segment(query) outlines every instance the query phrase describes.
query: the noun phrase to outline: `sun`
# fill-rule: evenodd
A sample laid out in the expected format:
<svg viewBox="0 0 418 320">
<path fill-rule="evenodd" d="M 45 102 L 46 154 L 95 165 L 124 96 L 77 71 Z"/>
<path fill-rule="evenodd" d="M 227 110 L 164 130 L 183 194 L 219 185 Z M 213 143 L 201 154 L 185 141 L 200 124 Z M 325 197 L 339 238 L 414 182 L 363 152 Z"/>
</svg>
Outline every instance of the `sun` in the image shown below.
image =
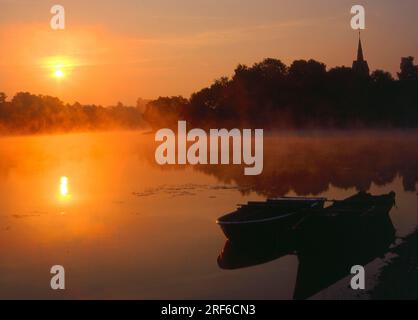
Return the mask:
<svg viewBox="0 0 418 320">
<path fill-rule="evenodd" d="M 46 69 L 51 78 L 58 80 L 62 80 L 71 77 L 73 71 L 75 67 L 79 65 L 73 57 L 67 56 L 50 56 L 44 58 L 40 63 L 41 66 Z"/>
<path fill-rule="evenodd" d="M 54 76 L 54 77 L 60 79 L 58 78 L 62 78 L 66 75 L 65 74 L 62 69 L 57 69 L 56 71 L 55 69 Z"/>
</svg>

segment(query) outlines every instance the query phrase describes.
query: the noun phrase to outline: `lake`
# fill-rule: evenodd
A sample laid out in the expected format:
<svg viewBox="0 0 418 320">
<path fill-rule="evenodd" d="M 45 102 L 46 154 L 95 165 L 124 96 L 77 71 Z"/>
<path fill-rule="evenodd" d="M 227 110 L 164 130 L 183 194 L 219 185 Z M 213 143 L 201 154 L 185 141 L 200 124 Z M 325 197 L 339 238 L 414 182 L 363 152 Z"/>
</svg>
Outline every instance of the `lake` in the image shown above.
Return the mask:
<svg viewBox="0 0 418 320">
<path fill-rule="evenodd" d="M 182 166 L 160 167 L 154 160 L 155 143 L 153 134 L 138 132 L 87 133 L 47 136 L 0 137 L 0 299 L 22 298 L 138 299 L 293 299 L 297 283 L 300 261 L 296 254 L 284 254 L 245 268 L 227 270 L 218 266 L 218 258 L 227 240 L 215 222 L 218 217 L 235 210 L 237 204 L 282 195 L 323 196 L 330 199 L 343 199 L 363 190 L 376 195 L 396 191 L 397 206 L 390 211 L 390 220 L 396 231 L 396 237 L 405 237 L 417 227 L 418 131 L 347 131 L 339 132 L 276 133 L 265 136 L 264 173 L 259 176 L 244 176 L 241 166 Z M 61 264 L 66 270 L 66 291 L 50 290 L 50 267 Z"/>
</svg>

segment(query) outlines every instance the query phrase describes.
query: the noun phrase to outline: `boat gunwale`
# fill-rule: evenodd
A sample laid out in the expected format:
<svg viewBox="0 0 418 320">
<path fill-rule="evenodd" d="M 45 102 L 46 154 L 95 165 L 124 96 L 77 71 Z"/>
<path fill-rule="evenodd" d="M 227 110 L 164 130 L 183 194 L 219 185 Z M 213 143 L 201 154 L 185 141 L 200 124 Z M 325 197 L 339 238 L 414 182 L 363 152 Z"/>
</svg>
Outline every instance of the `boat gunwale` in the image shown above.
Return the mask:
<svg viewBox="0 0 418 320">
<path fill-rule="evenodd" d="M 269 218 L 260 219 L 254 220 L 233 221 L 223 221 L 219 220 L 221 219 L 232 214 L 234 213 L 230 213 L 216 220 L 217 225 L 232 225 L 241 224 L 260 223 L 265 222 L 282 219 L 302 212 L 311 209 L 317 205 L 318 201 L 314 203 L 309 207 L 300 209 L 290 213 L 282 215 Z"/>
<path fill-rule="evenodd" d="M 328 199 L 324 197 L 312 197 L 314 198 L 306 197 L 277 197 L 275 198 L 268 198 L 267 201 L 284 201 L 288 200 L 291 201 L 311 201 L 309 202 L 316 201 L 325 201 Z"/>
</svg>

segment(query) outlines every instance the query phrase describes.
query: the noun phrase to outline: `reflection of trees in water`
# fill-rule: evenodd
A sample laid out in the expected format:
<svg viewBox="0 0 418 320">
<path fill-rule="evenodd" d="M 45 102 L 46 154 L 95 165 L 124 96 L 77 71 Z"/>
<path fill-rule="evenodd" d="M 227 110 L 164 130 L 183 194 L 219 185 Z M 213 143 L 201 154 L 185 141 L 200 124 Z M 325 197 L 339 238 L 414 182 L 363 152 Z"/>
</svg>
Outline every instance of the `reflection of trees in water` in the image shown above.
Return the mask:
<svg viewBox="0 0 418 320">
<path fill-rule="evenodd" d="M 235 183 L 243 190 L 253 191 L 266 196 L 282 195 L 294 190 L 298 195 L 319 194 L 327 190 L 330 184 L 345 189 L 354 187 L 358 190 L 368 190 L 372 184 L 383 185 L 393 182 L 398 174 L 403 180 L 403 186 L 406 191 L 415 191 L 418 178 L 418 149 L 414 147 L 418 142 L 418 134 L 410 134 L 368 133 L 364 135 L 345 133 L 344 135 L 332 137 L 332 131 L 327 137 L 285 137 L 281 138 L 266 137 L 264 143 L 264 170 L 261 176 L 244 176 L 242 166 L 198 166 L 196 169 L 212 176 L 225 183 Z"/>
</svg>

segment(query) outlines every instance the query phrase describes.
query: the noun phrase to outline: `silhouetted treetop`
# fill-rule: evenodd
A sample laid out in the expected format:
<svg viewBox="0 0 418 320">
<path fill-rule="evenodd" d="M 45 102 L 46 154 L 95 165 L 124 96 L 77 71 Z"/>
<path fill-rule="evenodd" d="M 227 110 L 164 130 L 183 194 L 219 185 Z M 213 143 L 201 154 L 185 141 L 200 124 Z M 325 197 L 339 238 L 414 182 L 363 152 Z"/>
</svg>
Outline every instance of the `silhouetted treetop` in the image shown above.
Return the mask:
<svg viewBox="0 0 418 320">
<path fill-rule="evenodd" d="M 231 79 L 225 77 L 215 80 L 213 84 L 192 94 L 189 100 L 182 99 L 180 104 L 177 98 L 161 98 L 149 104 L 144 116 L 154 127 L 170 125 L 175 126 L 179 118 L 187 120 L 196 126 L 207 127 L 212 125 L 232 127 L 242 125 L 256 127 L 290 128 L 311 127 L 348 127 L 389 126 L 414 127 L 418 126 L 418 102 L 417 91 L 418 73 L 412 57 L 402 58 L 399 81 L 394 80 L 390 73 L 382 70 L 376 70 L 369 76 L 358 73 L 350 67 L 334 67 L 327 71 L 325 64 L 314 60 L 295 60 L 289 67 L 277 59 L 268 58 L 251 66 L 238 65 Z M 402 80 L 410 80 L 410 84 L 403 84 Z"/>
<path fill-rule="evenodd" d="M 399 79 L 402 80 L 417 80 L 418 78 L 418 66 L 413 64 L 414 60 L 414 57 L 410 56 L 408 57 L 403 57 L 401 60 L 400 68 L 401 70 L 398 74 Z"/>
<path fill-rule="evenodd" d="M 326 65 L 311 59 L 310 61 L 302 60 L 297 60 L 292 63 L 289 69 L 289 80 L 299 82 L 303 84 L 320 80 L 325 78 L 326 72 Z"/>
</svg>

